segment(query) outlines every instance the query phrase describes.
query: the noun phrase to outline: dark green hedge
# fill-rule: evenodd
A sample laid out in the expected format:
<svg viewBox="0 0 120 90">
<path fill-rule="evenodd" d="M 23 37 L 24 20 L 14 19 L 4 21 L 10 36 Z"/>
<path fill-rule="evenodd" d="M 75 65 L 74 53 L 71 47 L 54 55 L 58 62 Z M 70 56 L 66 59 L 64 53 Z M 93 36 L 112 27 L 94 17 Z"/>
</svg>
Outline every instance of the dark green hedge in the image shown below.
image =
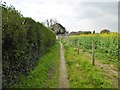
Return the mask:
<svg viewBox="0 0 120 90">
<path fill-rule="evenodd" d="M 24 17 L 12 6 L 9 7 L 5 5 L 2 5 L 2 26 L 2 57 L 3 81 L 3 87 L 9 87 L 10 84 L 19 82 L 19 75 L 27 75 L 30 71 L 31 68 L 34 69 L 36 61 L 37 61 L 39 56 L 40 58 L 47 50 L 47 49 L 55 43 L 55 34 L 54 32 L 50 30 L 42 24 L 38 22 L 37 22 L 31 18 L 28 18 Z"/>
</svg>

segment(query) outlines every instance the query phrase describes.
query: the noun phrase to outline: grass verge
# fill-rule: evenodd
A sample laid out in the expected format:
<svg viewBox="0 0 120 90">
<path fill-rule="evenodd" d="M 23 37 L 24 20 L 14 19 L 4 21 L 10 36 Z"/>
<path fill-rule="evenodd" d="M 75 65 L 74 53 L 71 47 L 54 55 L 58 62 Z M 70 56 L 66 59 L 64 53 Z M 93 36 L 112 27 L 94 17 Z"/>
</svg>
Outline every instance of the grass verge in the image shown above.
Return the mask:
<svg viewBox="0 0 120 90">
<path fill-rule="evenodd" d="M 74 47 L 70 47 L 67 45 L 65 45 L 65 56 L 67 64 L 68 72 L 68 76 L 70 84 L 70 87 L 73 88 L 112 88 L 112 84 L 111 82 L 105 74 L 105 73 L 100 70 L 100 69 L 95 66 L 92 65 L 88 60 L 92 58 L 85 56 L 87 55 L 82 52 L 79 53 L 81 54 L 77 54 L 76 49 Z"/>
<path fill-rule="evenodd" d="M 45 55 L 39 59 L 37 65 L 34 70 L 31 70 L 30 74 L 27 76 L 25 76 L 21 75 L 21 79 L 19 83 L 18 84 L 14 84 L 14 85 L 10 87 L 19 88 L 57 88 L 59 83 L 59 71 L 60 55 L 60 46 L 58 41 L 55 45 L 56 46 L 51 47 Z"/>
</svg>

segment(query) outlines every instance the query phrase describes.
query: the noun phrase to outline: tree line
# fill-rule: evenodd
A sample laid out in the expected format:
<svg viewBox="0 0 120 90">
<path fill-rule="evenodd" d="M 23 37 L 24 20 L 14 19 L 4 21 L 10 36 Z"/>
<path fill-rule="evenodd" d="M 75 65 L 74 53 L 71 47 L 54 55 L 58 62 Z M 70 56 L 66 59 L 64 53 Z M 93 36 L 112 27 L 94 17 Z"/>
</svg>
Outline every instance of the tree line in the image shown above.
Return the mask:
<svg viewBox="0 0 120 90">
<path fill-rule="evenodd" d="M 31 18 L 25 17 L 17 10 L 12 6 L 7 6 L 4 4 L 3 3 L 0 7 L 2 8 L 2 23 L 3 21 L 2 28 L 2 65 L 3 73 L 2 77 L 3 79 L 2 84 L 3 82 L 3 87 L 9 87 L 11 84 L 19 82 L 19 76 L 22 75 L 27 75 L 30 71 L 30 69 L 34 69 L 35 66 L 38 59 L 39 58 L 48 50 L 48 48 L 54 45 L 56 37 L 55 33 L 51 30 L 39 22 L 37 22 Z"/>
<path fill-rule="evenodd" d="M 76 31 L 78 32 L 73 31 L 69 34 L 71 35 L 75 35 L 86 34 L 93 34 L 91 33 L 95 34 L 95 29 L 92 33 L 92 31 Z M 110 30 L 106 29 L 104 29 L 100 31 L 100 34 L 106 33 L 109 34 L 110 32 Z M 97 34 L 98 34 L 98 33 L 97 32 Z"/>
</svg>

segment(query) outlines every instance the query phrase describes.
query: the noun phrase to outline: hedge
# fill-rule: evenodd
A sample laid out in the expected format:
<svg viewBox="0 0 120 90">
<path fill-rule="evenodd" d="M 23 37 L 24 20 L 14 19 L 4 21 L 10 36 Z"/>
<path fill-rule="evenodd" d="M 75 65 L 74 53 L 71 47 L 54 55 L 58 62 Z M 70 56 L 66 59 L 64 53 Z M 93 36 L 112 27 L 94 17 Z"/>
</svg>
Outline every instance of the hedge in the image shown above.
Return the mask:
<svg viewBox="0 0 120 90">
<path fill-rule="evenodd" d="M 33 70 L 39 57 L 41 57 L 47 50 L 50 47 L 55 44 L 55 33 L 49 29 L 39 22 L 37 22 L 31 18 L 25 17 L 12 6 L 1 5 L 0 7 L 2 7 L 2 45 L 2 65 L 3 73 L 2 77 L 3 79 L 2 84 L 3 82 L 3 87 L 9 87 L 11 84 L 19 82 L 19 76 L 22 75 L 27 75 L 30 71 L 32 67 Z"/>
</svg>

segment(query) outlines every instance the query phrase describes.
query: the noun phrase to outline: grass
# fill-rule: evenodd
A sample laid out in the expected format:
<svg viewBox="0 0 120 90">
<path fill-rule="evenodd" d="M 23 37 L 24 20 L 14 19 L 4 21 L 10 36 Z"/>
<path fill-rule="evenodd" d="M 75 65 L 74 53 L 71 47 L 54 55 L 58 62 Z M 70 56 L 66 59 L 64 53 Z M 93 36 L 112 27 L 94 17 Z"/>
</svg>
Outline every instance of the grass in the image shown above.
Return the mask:
<svg viewBox="0 0 120 90">
<path fill-rule="evenodd" d="M 18 84 L 14 84 L 14 85 L 10 87 L 21 88 L 57 88 L 59 83 L 59 71 L 60 55 L 60 46 L 58 42 L 54 45 L 56 46 L 51 47 L 47 53 L 41 58 L 38 61 L 37 65 L 34 70 L 31 70 L 30 74 L 27 76 L 25 76 L 21 75 L 21 79 L 19 83 Z"/>
<path fill-rule="evenodd" d="M 99 60 L 103 63 L 112 65 L 111 64 L 117 69 L 118 67 L 118 59 L 114 59 L 109 57 L 106 53 L 96 50 L 96 54 L 95 52 L 96 56 L 97 59 L 98 57 L 98 61 Z"/>
<path fill-rule="evenodd" d="M 74 47 L 70 47 L 67 45 L 65 45 L 65 56 L 67 64 L 68 72 L 68 76 L 71 88 L 110 88 L 112 87 L 112 83 L 111 82 L 105 74 L 105 73 L 95 66 L 92 65 L 89 61 L 91 58 L 87 56 L 86 55 L 84 52 L 80 52 L 80 54 L 77 54 L 76 49 Z"/>
</svg>

